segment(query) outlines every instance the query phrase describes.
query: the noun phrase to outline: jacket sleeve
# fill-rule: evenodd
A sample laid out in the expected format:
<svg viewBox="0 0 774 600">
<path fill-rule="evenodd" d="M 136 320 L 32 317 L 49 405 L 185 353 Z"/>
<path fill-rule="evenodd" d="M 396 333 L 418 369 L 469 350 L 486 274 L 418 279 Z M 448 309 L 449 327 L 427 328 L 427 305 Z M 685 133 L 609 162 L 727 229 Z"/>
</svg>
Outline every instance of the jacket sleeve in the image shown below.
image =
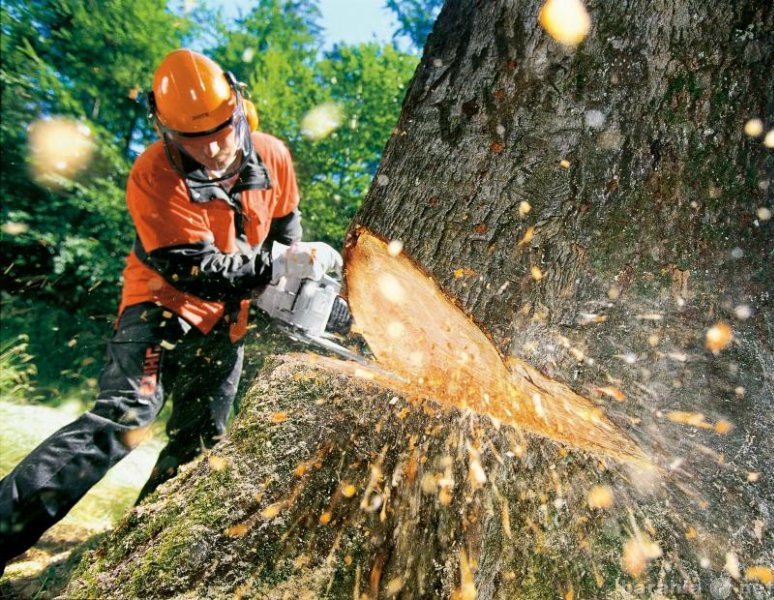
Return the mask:
<svg viewBox="0 0 774 600">
<path fill-rule="evenodd" d="M 270 249 L 273 241 L 276 241 L 282 244 L 288 245 L 296 241 L 300 241 L 302 236 L 301 216 L 299 211 L 296 209 L 286 215 L 281 217 L 277 217 L 272 219 L 268 236 L 264 245 Z"/>
<path fill-rule="evenodd" d="M 239 252 L 225 253 L 218 250 L 211 242 L 203 241 L 158 248 L 145 254 L 135 243 L 135 252 L 141 260 L 158 272 L 169 282 L 181 291 L 197 296 L 206 300 L 223 301 L 248 297 L 251 291 L 268 283 L 271 278 L 271 247 L 262 245 Z"/>
<path fill-rule="evenodd" d="M 245 245 L 239 246 L 236 252 L 224 253 L 214 245 L 214 237 L 202 209 L 191 203 L 183 181 L 157 167 L 144 168 L 141 164 L 134 167 L 127 185 L 127 203 L 137 231 L 137 238 L 134 249 L 139 259 L 161 274 L 169 283 L 184 292 L 192 294 L 207 300 L 224 301 L 248 297 L 252 289 L 267 284 L 271 278 L 271 263 L 270 246 L 264 249 L 259 245 L 251 247 Z"/>
</svg>

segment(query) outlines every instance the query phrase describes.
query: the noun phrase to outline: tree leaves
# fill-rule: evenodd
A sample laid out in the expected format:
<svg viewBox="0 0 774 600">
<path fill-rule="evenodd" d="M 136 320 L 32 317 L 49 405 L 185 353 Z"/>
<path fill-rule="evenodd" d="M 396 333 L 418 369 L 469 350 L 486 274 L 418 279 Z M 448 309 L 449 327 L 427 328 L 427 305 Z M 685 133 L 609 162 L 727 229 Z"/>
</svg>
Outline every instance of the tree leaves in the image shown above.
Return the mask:
<svg viewBox="0 0 774 600">
<path fill-rule="evenodd" d="M 405 88 L 417 64 L 417 57 L 398 50 L 390 44 L 339 45 L 323 53 L 318 7 L 315 1 L 292 2 L 265 0 L 224 32 L 224 42 L 213 50 L 212 56 L 248 85 L 249 93 L 258 110 L 262 129 L 284 140 L 291 148 L 302 193 L 305 237 L 340 245 L 349 222 L 364 198 L 381 156 L 381 152 L 397 121 Z M 342 123 L 314 139 L 304 138 L 302 124 L 305 115 L 323 105 L 334 105 Z"/>
<path fill-rule="evenodd" d="M 76 0 L 10 1 L 2 3 L 2 122 L 2 167 L 0 221 L 4 226 L 1 269 L 4 288 L 44 305 L 32 312 L 66 310 L 76 323 L 88 315 L 113 313 L 118 298 L 121 273 L 134 233 L 124 205 L 124 186 L 133 158 L 157 136 L 145 117 L 140 90 L 149 90 L 154 68 L 169 50 L 190 45 L 210 56 L 248 85 L 249 95 L 258 108 L 262 129 L 286 141 L 293 154 L 302 194 L 305 237 L 341 245 L 347 225 L 361 203 L 398 116 L 404 91 L 418 60 L 387 45 L 340 46 L 324 53 L 318 0 L 261 0 L 232 24 L 224 20 L 221 13 L 202 7 L 177 9 L 178 4 L 148 0 L 107 0 L 98 3 Z M 95 147 L 87 167 L 56 177 L 57 186 L 38 186 L 30 175 L 29 131 L 34 122 L 65 117 L 89 129 Z M 310 110 L 328 101 L 341 111 L 342 125 L 327 137 L 315 141 L 303 138 L 300 121 Z M 15 327 L 24 331 L 23 318 Z"/>
</svg>

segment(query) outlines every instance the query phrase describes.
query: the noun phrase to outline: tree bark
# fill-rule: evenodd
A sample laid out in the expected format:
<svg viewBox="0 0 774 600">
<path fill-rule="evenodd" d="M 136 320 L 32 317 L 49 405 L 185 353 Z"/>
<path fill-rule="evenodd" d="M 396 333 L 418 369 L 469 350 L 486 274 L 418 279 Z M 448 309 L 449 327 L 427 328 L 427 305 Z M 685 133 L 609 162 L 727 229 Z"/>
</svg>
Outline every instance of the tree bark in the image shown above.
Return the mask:
<svg viewBox="0 0 774 600">
<path fill-rule="evenodd" d="M 448 1 L 426 46 L 397 127 L 384 152 L 382 164 L 356 222 L 390 239 L 401 239 L 405 248 L 477 322 L 490 331 L 501 352 L 524 360 L 606 405 L 606 412 L 666 466 L 675 466 L 701 501 L 679 503 L 688 519 L 721 536 L 727 552 L 744 555 L 748 565 L 772 554 L 771 526 L 762 534 L 756 523 L 769 523 L 773 494 L 774 314 L 772 307 L 774 232 L 770 217 L 774 192 L 774 155 L 762 136 L 744 133 L 747 121 L 759 117 L 770 131 L 774 109 L 774 63 L 774 8 L 769 2 L 588 2 L 593 27 L 586 41 L 573 50 L 556 43 L 536 24 L 540 2 L 478 2 Z M 720 321 L 732 325 L 733 344 L 714 353 L 705 347 L 705 334 Z M 701 413 L 707 421 L 694 428 L 680 423 L 675 411 Z M 622 404 L 597 393 L 611 384 L 627 396 Z M 704 588 L 724 574 L 716 556 L 712 563 L 720 572 L 703 571 Z M 699 556 L 712 555 L 703 541 L 690 551 Z M 680 483 L 663 483 L 667 496 Z M 725 419 L 735 428 L 721 436 Z"/>
<path fill-rule="evenodd" d="M 774 328 L 772 304 L 772 150 L 743 130 L 749 119 L 774 116 L 774 8 L 769 2 L 667 0 L 587 3 L 593 25 L 587 40 L 572 50 L 553 41 L 537 24 L 538 0 L 448 0 L 433 30 L 371 190 L 354 224 L 350 246 L 363 227 L 394 240 L 489 334 L 501 355 L 525 362 L 595 403 L 657 465 L 657 476 L 564 443 L 431 399 L 412 401 L 304 357 L 277 360 L 257 379 L 225 443 L 127 518 L 69 591 L 70 597 L 233 595 L 240 597 L 518 598 L 743 597 L 766 597 L 772 564 Z M 721 322 L 729 324 L 734 339 L 707 342 L 707 332 Z"/>
<path fill-rule="evenodd" d="M 659 2 L 589 3 L 594 25 L 589 39 L 574 51 L 553 42 L 537 24 L 538 2 L 453 2 L 448 2 L 427 45 L 396 130 L 385 151 L 381 168 L 357 221 L 382 235 L 401 239 L 409 253 L 484 324 L 497 333 L 501 349 L 515 351 L 513 320 L 528 303 L 528 317 L 543 313 L 550 324 L 575 327 L 586 304 L 599 302 L 614 283 L 626 292 L 648 273 L 655 283 L 670 283 L 673 270 L 690 271 L 692 284 L 707 281 L 721 305 L 716 283 L 727 270 L 762 272 L 770 253 L 771 229 L 755 220 L 755 209 L 771 202 L 772 151 L 742 132 L 745 121 L 774 113 L 774 95 L 767 74 L 774 68 L 771 7 L 755 1 L 744 3 Z M 529 274 L 533 264 L 545 271 L 539 286 L 531 284 Z M 729 253 L 737 246 L 749 249 L 745 261 L 734 261 Z M 536 233 L 525 249 L 516 246 L 531 225 Z M 454 278 L 459 266 L 475 270 L 478 276 Z M 521 217 L 520 202 L 528 202 L 533 210 Z M 730 285 L 729 294 L 742 286 Z"/>
</svg>

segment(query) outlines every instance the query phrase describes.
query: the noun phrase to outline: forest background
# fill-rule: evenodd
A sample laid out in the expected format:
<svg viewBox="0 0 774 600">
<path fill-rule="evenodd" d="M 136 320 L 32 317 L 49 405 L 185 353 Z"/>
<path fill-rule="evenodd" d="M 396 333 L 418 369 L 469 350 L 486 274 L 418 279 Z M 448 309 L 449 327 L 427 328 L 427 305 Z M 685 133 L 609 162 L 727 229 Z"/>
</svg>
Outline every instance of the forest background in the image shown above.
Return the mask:
<svg viewBox="0 0 774 600">
<path fill-rule="evenodd" d="M 124 260 L 134 236 L 124 201 L 125 181 L 133 160 L 156 136 L 146 117 L 143 91 L 149 89 L 154 67 L 169 50 L 190 46 L 212 57 L 244 83 L 259 112 L 262 129 L 284 140 L 293 154 L 302 196 L 304 238 L 341 246 L 345 229 L 365 195 L 398 116 L 406 87 L 418 63 L 420 49 L 442 4 L 441 0 L 388 0 L 385 5 L 398 21 L 393 41 L 326 45 L 318 0 L 258 0 L 232 18 L 207 3 L 110 0 L 98 3 L 82 0 L 21 2 L 12 0 L 2 3 L 2 176 L 0 183 L 2 318 L 0 378 L 0 399 L 7 401 L 70 405 L 77 411 L 93 401 L 105 346 L 115 318 Z M 262 357 L 273 338 L 256 326 L 251 337 L 252 357 Z"/>
</svg>

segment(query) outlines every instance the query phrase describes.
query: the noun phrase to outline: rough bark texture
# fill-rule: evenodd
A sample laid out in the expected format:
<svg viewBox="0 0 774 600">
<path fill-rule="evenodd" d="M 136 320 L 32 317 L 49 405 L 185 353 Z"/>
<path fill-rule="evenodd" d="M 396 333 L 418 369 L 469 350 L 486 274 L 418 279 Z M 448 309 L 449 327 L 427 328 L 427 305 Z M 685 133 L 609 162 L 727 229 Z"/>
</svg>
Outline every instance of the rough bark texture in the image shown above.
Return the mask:
<svg viewBox="0 0 774 600">
<path fill-rule="evenodd" d="M 519 357 L 590 397 L 611 385 L 627 395 L 623 404 L 598 395 L 607 412 L 660 461 L 690 483 L 664 482 L 660 492 L 669 497 L 679 487 L 695 497 L 666 510 L 680 514 L 685 524 L 716 536 L 717 548 L 701 540 L 691 550 L 697 562 L 726 547 L 704 572 L 704 594 L 713 580 L 724 577 L 722 554 L 737 553 L 746 565 L 772 562 L 771 512 L 774 502 L 772 416 L 774 396 L 773 224 L 757 217 L 759 207 L 772 207 L 774 162 L 772 150 L 743 132 L 748 118 L 761 117 L 769 128 L 774 110 L 774 6 L 766 2 L 588 2 L 593 25 L 589 38 L 575 50 L 554 43 L 537 25 L 538 1 L 448 1 L 429 42 L 372 190 L 357 219 L 361 225 L 404 243 L 406 250 L 492 335 L 503 353 Z M 726 419 L 735 426 L 729 434 L 672 422 L 668 411 L 701 412 L 711 424 Z M 705 332 L 720 320 L 733 325 L 733 344 L 716 354 L 705 349 Z M 532 277 L 532 267 L 539 267 L 542 279 Z"/>
<path fill-rule="evenodd" d="M 646 295 L 660 283 L 668 293 L 676 271 L 690 272 L 690 286 L 708 283 L 717 297 L 718 283 L 742 268 L 759 273 L 770 256 L 771 229 L 755 222 L 755 209 L 771 201 L 772 152 L 742 132 L 747 118 L 774 114 L 770 74 L 774 68 L 772 6 L 753 0 L 746 2 L 660 2 L 588 3 L 594 25 L 588 40 L 570 51 L 550 39 L 537 24 L 538 1 L 448 2 L 427 45 L 395 134 L 386 148 L 380 172 L 358 219 L 368 228 L 403 241 L 409 254 L 421 263 L 488 328 L 499 335 L 502 350 L 515 349 L 513 316 L 527 303 L 530 316 L 543 313 L 551 325 L 574 327 L 589 302 L 594 309 L 615 281 L 623 291 L 644 286 Z M 737 246 L 750 250 L 742 264 L 731 260 L 730 251 Z M 529 278 L 532 265 L 540 266 L 546 275 L 538 287 Z M 525 249 L 515 246 L 531 225 L 536 233 Z M 727 293 L 744 294 L 744 281 L 733 280 Z M 475 270 L 480 276 L 454 277 L 459 267 Z M 532 212 L 520 217 L 520 202 L 529 202 Z M 767 280 L 758 280 L 753 292 L 760 295 Z M 661 296 L 649 300 L 662 309 Z"/>
<path fill-rule="evenodd" d="M 756 0 L 588 2 L 594 27 L 586 41 L 574 50 L 558 45 L 537 26 L 538 0 L 449 0 L 441 13 L 357 224 L 395 240 L 490 334 L 501 353 L 520 358 L 593 400 L 663 468 L 663 476 L 645 479 L 641 472 L 557 444 L 429 400 L 413 403 L 298 357 L 272 363 L 249 393 L 227 441 L 131 515 L 96 553 L 66 597 L 259 597 L 544 598 L 765 597 L 772 592 L 758 582 L 772 566 L 774 339 L 772 221 L 757 209 L 772 206 L 773 151 L 742 131 L 748 118 L 774 116 L 774 5 Z M 714 353 L 705 348 L 705 333 L 720 320 L 733 325 L 734 342 Z M 609 500 L 589 509 L 594 489 Z"/>
</svg>

